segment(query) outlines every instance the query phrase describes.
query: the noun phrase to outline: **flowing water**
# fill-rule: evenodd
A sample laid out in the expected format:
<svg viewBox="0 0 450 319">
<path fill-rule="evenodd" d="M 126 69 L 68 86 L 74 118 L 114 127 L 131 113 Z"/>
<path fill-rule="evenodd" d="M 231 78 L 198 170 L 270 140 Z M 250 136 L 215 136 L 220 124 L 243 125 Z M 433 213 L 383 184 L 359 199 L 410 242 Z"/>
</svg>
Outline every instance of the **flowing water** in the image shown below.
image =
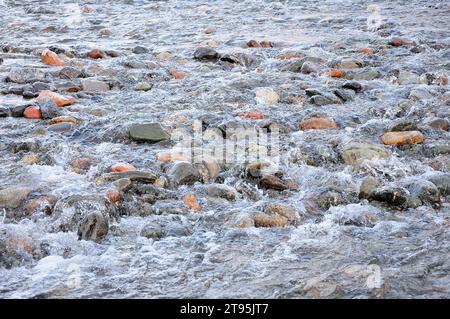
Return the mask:
<svg viewBox="0 0 450 319">
<path fill-rule="evenodd" d="M 59 201 L 72 195 L 103 195 L 112 184 L 100 185 L 95 181 L 114 164 L 123 162 L 164 175 L 167 164 L 156 160 L 156 155 L 171 148 L 167 143 L 137 144 L 127 139 L 127 129 L 134 123 L 159 122 L 170 131 L 206 118 L 211 127 L 230 122 L 254 126 L 268 121 L 281 125 L 279 169 L 285 178 L 299 186 L 282 192 L 255 188 L 256 198 L 239 193 L 234 201 L 208 197 L 205 182 L 168 188 L 176 194 L 173 202 L 183 204 L 182 195 L 195 193 L 203 209 L 161 214 L 139 214 L 131 210 L 139 195 L 126 197 L 128 212 L 110 222 L 108 235 L 99 242 L 78 240 L 77 231 L 54 231 L 55 216 L 40 211 L 22 215 L 23 207 L 0 210 L 0 257 L 14 262 L 0 262 L 0 298 L 159 298 L 163 297 L 224 298 L 412 298 L 450 298 L 450 204 L 443 190 L 438 203 L 426 202 L 401 209 L 385 203 L 358 198 L 360 184 L 367 175 L 380 178 L 385 184 L 403 185 L 438 172 L 449 175 L 449 131 L 428 126 L 433 118 L 448 119 L 450 108 L 448 84 L 401 80 L 406 77 L 428 73 L 446 77 L 450 68 L 449 1 L 299 1 L 143 1 L 4 1 L 0 1 L 0 43 L 2 47 L 0 70 L 0 90 L 22 85 L 6 81 L 12 69 L 40 70 L 46 73 L 44 81 L 57 91 L 77 96 L 76 104 L 65 107 L 63 113 L 81 119 L 81 123 L 67 131 L 47 130 L 49 121 L 0 116 L 0 190 L 18 186 L 33 188 L 28 200 L 34 196 L 53 196 Z M 327 91 L 346 82 L 322 72 L 307 74 L 282 69 L 292 60 L 281 60 L 279 55 L 288 52 L 317 57 L 328 63 L 345 58 L 364 62 L 357 80 L 365 89 L 347 102 L 315 105 L 308 102 L 305 87 Z M 413 120 L 425 136 L 424 144 L 385 147 L 391 152 L 390 158 L 368 160 L 359 169 L 343 163 L 338 149 L 352 138 L 382 145 L 379 137 L 394 120 Z M 78 84 L 78 79 L 64 79 L 55 75 L 61 67 L 42 64 L 38 52 L 50 47 L 62 49 L 73 66 L 109 83 L 113 89 L 95 94 L 64 92 L 67 88 Z M 295 209 L 297 221 L 286 227 L 237 227 L 232 223 L 236 216 L 249 216 L 268 203 L 283 203 Z M 208 45 L 221 54 L 245 54 L 254 61 L 248 66 L 194 60 L 193 53 L 199 47 Z M 299 130 L 299 122 L 306 117 L 316 115 L 333 119 L 340 128 L 329 130 Z M 245 163 L 224 165 L 217 181 L 233 187 L 242 180 Z M 279 94 L 280 100 L 277 104 L 257 103 L 255 89 L 268 86 Z M 33 102 L 17 94 L 0 94 L 0 108 L 6 109 Z M 143 226 L 155 222 L 169 229 L 169 234 L 158 239 L 141 236 Z M 343 196 L 325 207 L 314 204 L 319 195 L 330 189 Z M 94 164 L 84 171 L 73 170 L 72 160 L 85 157 L 94 157 Z M 386 44 L 393 35 L 415 40 L 415 45 L 397 47 Z M 103 59 L 89 59 L 82 55 L 95 48 L 116 52 Z M 247 48 L 246 42 L 252 39 L 272 41 L 273 48 Z M 257 110 L 265 115 L 264 120 L 241 118 L 238 114 Z M 173 67 L 188 74 L 184 80 L 173 79 L 169 72 Z M 149 91 L 135 91 L 135 85 L 146 80 L 154 86 Z M 29 164 L 22 159 L 27 153 L 37 154 L 38 160 Z M 356 52 L 365 46 L 377 49 L 373 55 Z M 131 50 L 138 45 L 149 50 L 139 55 Z M 96 12 L 81 12 L 87 2 Z M 25 151 L 11 151 L 18 145 L 26 144 Z M 100 35 L 99 30 L 109 28 L 111 35 Z M 161 52 L 170 52 L 173 57 L 161 58 Z M 402 100 L 407 109 L 398 109 Z M 380 72 L 373 79 L 369 72 Z"/>
</svg>

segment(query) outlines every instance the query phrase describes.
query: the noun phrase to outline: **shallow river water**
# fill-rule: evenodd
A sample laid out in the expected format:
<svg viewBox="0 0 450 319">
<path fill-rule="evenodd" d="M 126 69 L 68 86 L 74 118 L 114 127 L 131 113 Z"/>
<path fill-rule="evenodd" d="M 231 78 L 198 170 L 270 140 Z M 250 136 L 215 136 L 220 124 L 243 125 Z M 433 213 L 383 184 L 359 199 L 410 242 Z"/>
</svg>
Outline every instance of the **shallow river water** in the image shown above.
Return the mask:
<svg viewBox="0 0 450 319">
<path fill-rule="evenodd" d="M 0 1 L 0 116 L 0 173 L 0 192 L 17 187 L 31 189 L 16 206 L 7 195 L 0 195 L 0 298 L 141 298 L 182 297 L 204 298 L 450 298 L 450 136 L 448 125 L 450 113 L 450 92 L 447 79 L 450 67 L 450 1 L 349 1 L 345 0 L 233 1 Z M 75 195 L 103 198 L 107 190 L 115 189 L 113 182 L 99 183 L 99 177 L 109 173 L 113 164 L 129 163 L 141 171 L 149 171 L 171 182 L 171 162 L 160 161 L 158 155 L 170 150 L 175 142 L 137 143 L 129 138 L 128 131 L 133 124 L 157 122 L 175 137 L 176 129 L 199 126 L 213 133 L 222 127 L 279 128 L 277 173 L 288 186 L 282 191 L 262 186 L 243 158 L 221 164 L 218 176 L 207 180 L 161 186 L 167 197 L 144 203 L 145 185 L 135 183 L 134 191 L 120 190 L 121 200 L 112 204 L 108 235 L 97 241 L 78 239 L 76 224 L 65 227 L 64 215 L 71 212 L 65 200 Z M 35 82 L 32 72 L 53 91 L 76 97 L 75 104 L 62 108 L 62 114 L 82 120 L 77 124 L 52 129 L 48 121 L 11 116 L 10 110 L 21 105 L 32 105 L 37 97 L 24 94 Z M 345 160 L 343 147 L 352 140 L 381 147 L 390 155 L 364 159 L 356 164 Z M 283 226 L 254 224 L 254 215 L 267 210 L 269 204 L 283 204 L 295 217 Z M 397 131 L 421 131 L 425 141 L 404 145 L 384 145 L 380 137 L 396 123 Z M 388 190 L 390 200 L 360 195 L 361 183 L 371 176 L 384 186 L 405 189 L 406 195 Z M 39 57 L 46 47 L 58 53 L 71 68 L 84 71 L 84 77 L 61 77 L 61 66 L 48 66 Z M 229 54 L 242 62 L 193 59 L 196 48 L 208 46 L 223 56 Z M 316 117 L 330 118 L 338 125 L 330 129 L 303 129 L 299 122 Z M 109 84 L 109 90 L 91 93 L 79 86 L 84 78 L 95 78 Z M 348 81 L 357 81 L 363 89 L 344 90 L 352 98 L 341 99 L 332 93 Z M 225 183 L 235 196 L 232 200 L 213 195 L 210 186 Z M 31 200 L 45 196 L 56 200 L 49 208 L 30 208 Z M 194 193 L 201 209 L 187 209 L 182 196 Z M 164 230 L 161 236 L 144 235 L 143 227 L 156 224 Z M 258 88 L 271 88 L 277 97 L 275 103 L 259 96 Z M 315 57 L 309 61 L 311 70 L 291 68 L 294 63 L 304 57 Z M 107 52 L 103 59 L 89 59 L 85 54 L 94 48 Z M 271 41 L 271 47 L 247 47 L 248 40 Z M 388 44 L 392 37 L 408 38 L 412 42 L 399 46 Z M 90 167 L 76 168 L 73 160 L 90 157 Z M 329 68 L 344 69 L 344 77 L 329 77 Z M 264 119 L 240 117 L 245 111 L 264 114 Z M 331 97 L 335 100 L 322 104 L 309 96 Z M 172 69 L 185 72 L 185 79 L 174 79 Z M 24 82 L 13 76 L 25 69 Z M 141 83 L 151 84 L 148 91 L 137 89 Z M 373 48 L 373 55 L 357 51 L 362 48 Z M 406 202 L 397 205 L 396 196 L 404 196 Z M 88 3 L 95 11 L 83 10 Z"/>
</svg>

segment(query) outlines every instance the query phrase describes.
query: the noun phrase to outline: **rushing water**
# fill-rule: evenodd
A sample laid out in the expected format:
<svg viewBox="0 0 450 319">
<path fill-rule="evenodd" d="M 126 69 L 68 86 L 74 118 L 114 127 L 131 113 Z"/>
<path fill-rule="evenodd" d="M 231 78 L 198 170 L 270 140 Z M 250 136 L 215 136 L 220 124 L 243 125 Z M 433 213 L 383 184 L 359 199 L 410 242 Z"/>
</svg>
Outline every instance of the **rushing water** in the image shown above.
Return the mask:
<svg viewBox="0 0 450 319">
<path fill-rule="evenodd" d="M 290 131 L 281 135 L 281 170 L 300 188 L 282 193 L 263 192 L 260 201 L 239 196 L 235 201 L 211 200 L 202 195 L 206 186 L 199 183 L 174 189 L 178 194 L 197 193 L 203 209 L 176 215 L 124 216 L 112 224 L 108 235 L 101 243 L 78 240 L 76 232 L 55 232 L 51 230 L 52 217 L 41 213 L 15 220 L 0 217 L 0 234 L 26 251 L 28 245 L 45 247 L 46 256 L 34 257 L 24 252 L 21 262 L 10 269 L 0 268 L 0 298 L 19 298 L 207 297 L 216 298 L 251 297 L 274 298 L 324 297 L 343 298 L 450 297 L 450 205 L 444 196 L 439 207 L 428 204 L 401 211 L 388 206 L 363 200 L 344 202 L 313 215 L 308 208 L 308 200 L 330 185 L 356 192 L 365 175 L 325 154 L 323 164 L 312 166 L 298 158 L 305 147 L 323 146 L 332 151 L 336 146 L 353 138 L 379 143 L 379 134 L 394 118 L 392 111 L 400 100 L 408 98 L 411 90 L 426 88 L 430 93 L 408 113 L 420 123 L 432 115 L 449 117 L 449 92 L 446 86 L 400 85 L 391 81 L 390 72 L 396 69 L 417 72 L 448 72 L 450 64 L 450 40 L 449 35 L 450 5 L 448 1 L 255 1 L 131 1 L 89 1 L 96 13 L 81 13 L 82 6 L 68 1 L 0 1 L 0 43 L 17 49 L 2 54 L 3 62 L 0 66 L 1 89 L 10 86 L 4 80 L 11 68 L 33 68 L 52 73 L 60 68 L 45 66 L 35 53 L 52 45 L 82 54 L 94 48 L 119 51 L 119 57 L 95 60 L 74 57 L 87 72 L 119 85 L 104 93 L 81 96 L 73 106 L 66 107 L 67 113 L 81 119 L 82 123 L 69 132 L 42 132 L 47 123 L 12 117 L 0 118 L 1 189 L 16 185 L 28 186 L 41 193 L 62 198 L 72 195 L 104 194 L 108 186 L 95 184 L 96 178 L 117 162 L 129 162 L 141 169 L 164 170 L 155 154 L 168 149 L 166 145 L 129 143 L 123 134 L 131 124 L 157 121 L 170 128 L 185 126 L 206 115 L 213 115 L 218 123 L 229 121 L 252 123 L 256 121 L 235 117 L 240 112 L 258 110 L 274 122 L 283 123 Z M 283 71 L 279 53 L 297 51 L 329 61 L 345 57 L 353 57 L 364 61 L 383 76 L 370 81 L 360 80 L 368 88 L 351 102 L 321 106 L 282 102 L 307 87 L 325 89 L 341 81 L 325 74 L 315 76 Z M 390 148 L 394 153 L 388 160 L 370 160 L 366 169 L 390 182 L 406 182 L 433 172 L 433 155 L 426 157 L 423 150 Z M 276 201 L 291 205 L 303 219 L 296 225 L 285 227 L 238 228 L 228 223 L 231 215 L 255 212 L 264 203 Z M 209 43 L 221 54 L 241 52 L 250 54 L 256 61 L 250 66 L 225 67 L 217 63 L 199 62 L 192 58 L 194 50 Z M 426 50 L 414 54 L 403 48 L 384 48 L 380 54 L 366 56 L 354 51 L 362 47 L 381 48 L 389 40 L 383 31 L 413 39 Z M 324 114 L 340 123 L 341 129 L 329 131 L 299 131 L 298 123 L 306 114 Z M 32 165 L 25 164 L 8 146 L 25 141 L 38 141 L 40 161 Z M 141 228 L 151 221 L 175 228 L 174 234 L 157 240 L 140 236 Z M 260 106 L 255 100 L 256 87 L 271 87 L 282 95 L 281 104 Z M 449 145 L 449 132 L 425 129 L 426 144 Z M 71 160 L 87 156 L 96 158 L 95 164 L 82 175 L 70 169 Z M 151 72 L 156 76 L 153 88 L 147 92 L 135 91 L 133 87 Z M 20 95 L 2 94 L 0 107 L 9 107 L 26 103 Z M 246 48 L 245 43 L 251 39 L 273 41 L 274 48 Z M 224 182 L 232 186 L 237 180 L 236 165 L 225 168 Z M 183 70 L 189 75 L 182 81 L 170 79 L 167 70 L 174 67 Z M 66 80 L 53 77 L 50 83 L 57 88 L 65 87 Z M 148 48 L 149 53 L 133 54 L 130 50 L 138 45 Z M 146 63 L 140 68 L 127 68 L 123 63 L 132 61 Z M 157 54 L 168 51 L 173 59 L 158 59 Z M 101 28 L 110 28 L 111 36 L 98 35 Z M 149 67 L 153 62 L 160 66 L 154 72 Z M 216 30 L 210 34 L 204 32 L 209 26 Z"/>
</svg>

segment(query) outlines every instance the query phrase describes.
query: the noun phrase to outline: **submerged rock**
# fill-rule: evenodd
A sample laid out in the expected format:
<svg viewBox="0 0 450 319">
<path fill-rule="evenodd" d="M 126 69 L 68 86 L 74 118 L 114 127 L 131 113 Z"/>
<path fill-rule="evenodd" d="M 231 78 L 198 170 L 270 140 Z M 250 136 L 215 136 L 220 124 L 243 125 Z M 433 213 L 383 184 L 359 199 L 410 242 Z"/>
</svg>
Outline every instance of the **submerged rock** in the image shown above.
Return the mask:
<svg viewBox="0 0 450 319">
<path fill-rule="evenodd" d="M 105 238 L 109 230 L 109 226 L 108 219 L 105 218 L 105 216 L 97 212 L 93 212 L 86 215 L 81 221 L 78 227 L 78 231 L 77 232 L 79 240 L 90 240 L 94 241 L 99 242 Z"/>
<path fill-rule="evenodd" d="M 386 159 L 390 157 L 390 152 L 383 147 L 384 146 L 374 144 L 369 142 L 352 141 L 343 145 L 341 149 L 341 155 L 343 159 L 346 164 L 353 165 L 358 163 L 363 160 L 369 160 L 375 158 Z"/>
<path fill-rule="evenodd" d="M 133 124 L 129 130 L 130 138 L 136 141 L 141 142 L 145 142 L 154 143 L 170 139 L 170 134 L 165 130 L 163 128 L 159 123 L 146 123 L 144 124 Z"/>
<path fill-rule="evenodd" d="M 200 60 L 203 61 L 214 61 L 218 59 L 219 58 L 219 54 L 213 49 L 209 47 L 199 47 L 201 48 L 197 48 L 194 53 L 194 59 Z"/>
</svg>

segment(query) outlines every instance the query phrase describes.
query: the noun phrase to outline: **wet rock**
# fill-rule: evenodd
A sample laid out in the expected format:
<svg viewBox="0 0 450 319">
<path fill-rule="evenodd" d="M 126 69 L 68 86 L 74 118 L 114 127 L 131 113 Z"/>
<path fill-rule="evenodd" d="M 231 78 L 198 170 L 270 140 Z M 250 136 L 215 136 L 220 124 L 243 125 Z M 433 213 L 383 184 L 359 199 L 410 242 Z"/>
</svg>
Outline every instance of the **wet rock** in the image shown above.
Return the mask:
<svg viewBox="0 0 450 319">
<path fill-rule="evenodd" d="M 342 88 L 349 89 L 354 90 L 352 91 L 358 92 L 362 91 L 362 86 L 359 82 L 353 81 L 346 81 L 342 86 Z"/>
<path fill-rule="evenodd" d="M 42 116 L 43 119 L 50 119 L 58 117 L 62 115 L 61 108 L 49 97 L 44 97 L 40 99 L 39 99 L 38 103 Z"/>
<path fill-rule="evenodd" d="M 136 167 L 131 164 L 127 163 L 119 163 L 111 166 L 111 171 L 114 172 L 132 171 L 136 171 L 137 170 Z"/>
<path fill-rule="evenodd" d="M 183 184 L 192 184 L 200 179 L 198 170 L 189 162 L 185 161 L 181 161 L 176 163 L 168 169 L 167 173 L 170 181 L 175 186 Z"/>
<path fill-rule="evenodd" d="M 185 205 L 188 209 L 195 210 L 201 210 L 201 206 L 199 205 L 197 197 L 193 194 L 187 194 L 183 196 L 183 201 Z"/>
<path fill-rule="evenodd" d="M 65 106 L 74 104 L 76 100 L 74 97 L 61 95 L 51 91 L 45 90 L 40 92 L 38 98 L 38 102 L 44 101 L 45 102 L 47 97 L 54 101 L 58 106 Z"/>
<path fill-rule="evenodd" d="M 337 69 L 354 69 L 363 67 L 365 65 L 364 62 L 356 60 L 349 59 L 345 59 L 332 64 L 332 68 L 333 67 Z"/>
<path fill-rule="evenodd" d="M 105 52 L 102 51 L 98 49 L 94 49 L 87 53 L 87 55 L 88 57 L 94 59 L 100 59 L 105 58 L 106 55 Z"/>
<path fill-rule="evenodd" d="M 450 173 L 449 173 L 434 172 L 426 176 L 426 179 L 434 184 L 438 189 L 441 195 L 445 196 L 449 196 L 450 194 Z"/>
<path fill-rule="evenodd" d="M 305 74 L 318 73 L 320 70 L 320 66 L 317 64 L 313 62 L 309 61 L 305 61 L 302 66 L 300 70 L 301 73 Z"/>
<path fill-rule="evenodd" d="M 265 189 L 274 189 L 272 190 L 282 191 L 290 188 L 289 184 L 278 177 L 273 175 L 266 175 L 261 178 L 259 182 L 259 186 Z"/>
<path fill-rule="evenodd" d="M 384 144 L 391 145 L 402 145 L 414 143 L 423 143 L 424 139 L 424 137 L 422 133 L 418 131 L 400 131 L 398 132 L 388 132 L 382 135 L 381 138 Z"/>
<path fill-rule="evenodd" d="M 81 231 L 82 239 L 89 240 L 95 240 L 103 238 L 101 234 L 107 235 L 109 221 L 118 218 L 118 213 L 116 207 L 105 198 L 101 196 L 91 195 L 73 195 L 66 198 L 59 200 L 54 207 L 52 227 L 54 231 L 74 231 L 78 229 L 78 235 Z"/>
<path fill-rule="evenodd" d="M 158 177 L 157 175 L 152 172 L 148 171 L 123 171 L 121 172 L 117 172 L 109 173 L 105 174 L 98 178 L 99 179 L 95 182 L 100 185 L 105 183 L 115 181 L 120 179 L 127 178 L 131 180 L 132 181 L 136 181 L 144 183 L 153 183 Z"/>
<path fill-rule="evenodd" d="M 218 59 L 219 58 L 219 54 L 213 49 L 209 47 L 199 47 L 201 48 L 197 48 L 194 53 L 194 59 L 200 60 L 203 61 L 214 61 Z"/>
<path fill-rule="evenodd" d="M 410 193 L 412 197 L 418 198 L 424 203 L 440 203 L 440 193 L 436 185 L 429 181 L 423 180 L 417 180 L 407 184 L 406 187 Z"/>
<path fill-rule="evenodd" d="M 359 194 L 359 198 L 368 198 L 373 191 L 377 188 L 381 187 L 383 183 L 382 182 L 379 178 L 368 176 L 363 179 L 361 184 L 360 187 Z"/>
<path fill-rule="evenodd" d="M 449 129 L 450 125 L 448 120 L 446 119 L 440 118 L 439 118 L 431 120 L 428 124 L 429 126 L 435 129 L 441 129 L 439 130 L 449 131 Z"/>
<path fill-rule="evenodd" d="M 10 110 L 6 108 L 0 107 L 0 118 L 5 117 L 11 116 L 11 114 Z M 23 112 L 22 113 L 23 115 Z"/>
<path fill-rule="evenodd" d="M 164 232 L 162 228 L 157 224 L 153 223 L 149 224 L 147 224 L 141 229 L 140 236 L 148 238 L 160 238 L 164 236 Z"/>
<path fill-rule="evenodd" d="M 19 83 L 17 84 L 32 83 L 38 81 L 45 81 L 45 73 L 42 71 L 38 69 L 34 68 L 30 68 L 24 67 L 26 68 L 15 68 L 10 71 L 7 76 L 7 80 L 10 82 Z"/>
<path fill-rule="evenodd" d="M 316 143 L 308 144 L 302 146 L 302 153 L 305 157 L 305 161 L 307 165 L 316 166 L 320 166 L 325 165 L 329 163 L 337 163 L 339 162 L 338 158 L 338 154 L 334 150 L 334 149 L 328 145 L 324 145 Z"/>
<path fill-rule="evenodd" d="M 344 101 L 344 102 L 353 100 L 355 96 L 355 91 L 354 91 L 350 89 L 336 89 L 335 91 L 334 89 L 334 94 L 342 100 Z"/>
<path fill-rule="evenodd" d="M 412 131 L 417 130 L 417 125 L 415 121 L 413 120 L 398 120 L 400 121 L 396 121 L 390 124 L 387 129 L 388 132 L 395 131 Z"/>
<path fill-rule="evenodd" d="M 344 72 L 342 70 L 338 69 L 331 69 L 329 72 L 329 76 L 332 77 L 336 78 L 340 78 L 344 76 Z"/>
<path fill-rule="evenodd" d="M 392 45 L 397 47 L 410 45 L 414 44 L 414 41 L 411 40 L 406 38 L 400 37 L 391 37 L 393 38 L 389 39 L 388 44 Z"/>
<path fill-rule="evenodd" d="M 325 94 L 321 95 L 317 95 L 311 96 L 311 98 L 309 100 L 310 103 L 321 106 L 325 105 L 334 104 L 338 104 L 342 103 L 342 101 L 334 95 L 328 94 Z"/>
<path fill-rule="evenodd" d="M 283 227 L 295 224 L 297 217 L 295 209 L 291 206 L 279 203 L 269 203 L 264 209 L 264 213 L 254 213 L 253 218 L 255 227 Z"/>
<path fill-rule="evenodd" d="M 300 72 L 302 67 L 305 62 L 311 62 L 319 65 L 323 63 L 323 59 L 316 57 L 311 56 L 307 56 L 300 59 L 293 59 L 281 68 L 281 71 L 298 72 Z"/>
<path fill-rule="evenodd" d="M 39 107 L 35 106 L 28 106 L 24 111 L 23 115 L 25 118 L 32 119 L 41 119 L 42 117 L 41 111 L 40 111 Z"/>
<path fill-rule="evenodd" d="M 145 47 L 141 46 L 137 46 L 132 49 L 132 51 L 133 53 L 138 54 L 144 54 L 149 52 L 149 50 Z"/>
<path fill-rule="evenodd" d="M 32 190 L 31 188 L 18 186 L 17 187 L 13 187 L 7 188 L 0 190 L 0 208 L 4 208 L 11 209 L 18 208 L 25 200 L 31 192 Z"/>
<path fill-rule="evenodd" d="M 81 221 L 79 225 L 77 234 L 79 240 L 89 240 L 99 242 L 105 238 L 108 232 L 109 228 L 109 224 L 108 220 L 101 214 L 97 212 L 93 212 L 86 215 Z"/>
<path fill-rule="evenodd" d="M 83 71 L 78 69 L 74 67 L 66 66 L 67 67 L 63 67 L 62 69 L 58 71 L 58 75 L 62 78 L 65 79 L 69 79 L 82 78 L 86 77 L 86 75 Z"/>
<path fill-rule="evenodd" d="M 246 43 L 247 47 L 261 47 L 261 45 L 258 41 L 254 40 L 250 40 Z"/>
<path fill-rule="evenodd" d="M 59 123 L 67 122 L 68 123 L 78 124 L 82 121 L 72 116 L 59 116 L 51 119 L 48 123 L 49 125 L 53 125 Z"/>
<path fill-rule="evenodd" d="M 57 200 L 57 198 L 53 196 L 39 196 L 30 200 L 25 204 L 24 208 L 28 213 L 43 212 L 47 215 L 51 215 L 52 213 Z"/>
<path fill-rule="evenodd" d="M 49 84 L 42 82 L 36 82 L 32 84 L 32 92 L 38 93 L 43 90 L 50 90 L 50 88 L 51 88 Z"/>
<path fill-rule="evenodd" d="M 169 73 L 175 78 L 173 79 L 177 79 L 179 80 L 184 79 L 187 75 L 187 73 L 176 69 L 175 68 L 171 68 L 173 69 L 170 69 Z"/>
<path fill-rule="evenodd" d="M 337 191 L 328 189 L 323 191 L 318 194 L 314 201 L 315 203 L 319 208 L 328 209 L 332 206 L 337 206 L 343 204 L 345 201 L 343 194 Z"/>
<path fill-rule="evenodd" d="M 63 60 L 54 52 L 50 50 L 46 49 L 41 53 L 41 60 L 45 63 L 52 66 L 62 66 L 65 64 Z"/>
<path fill-rule="evenodd" d="M 129 130 L 129 135 L 131 139 L 135 141 L 142 142 L 154 143 L 170 139 L 170 134 L 166 131 L 163 128 L 159 123 L 147 123 L 145 124 L 133 124 Z"/>
<path fill-rule="evenodd" d="M 210 186 L 209 184 L 207 191 L 209 196 L 213 197 L 217 197 L 226 199 L 230 201 L 235 200 L 236 196 L 237 196 L 236 191 L 234 188 L 226 185 L 220 184 L 211 184 Z"/>
<path fill-rule="evenodd" d="M 110 90 L 110 85 L 102 81 L 91 79 L 82 79 L 81 84 L 83 91 L 92 92 L 104 92 Z"/>
<path fill-rule="evenodd" d="M 135 90 L 138 91 L 148 91 L 152 89 L 153 85 L 151 83 L 145 82 L 140 82 L 135 85 Z"/>
<path fill-rule="evenodd" d="M 369 199 L 377 201 L 384 202 L 396 206 L 402 206 L 407 204 L 408 198 L 410 194 L 405 188 L 394 186 L 384 186 L 386 187 L 377 188 L 372 191 L 369 195 Z"/>
<path fill-rule="evenodd" d="M 416 74 L 412 72 L 404 70 L 400 70 L 398 76 L 398 83 L 402 85 L 415 84 L 419 83 L 419 75 Z"/>
<path fill-rule="evenodd" d="M 358 163 L 364 160 L 369 160 L 375 158 L 386 159 L 390 157 L 390 152 L 380 145 L 378 145 L 368 142 L 351 141 L 344 144 L 341 148 L 341 155 L 345 163 L 349 165 L 359 164 Z"/>
<path fill-rule="evenodd" d="M 114 189 L 110 189 L 105 193 L 105 197 L 111 202 L 114 203 L 119 202 L 122 198 L 120 192 Z"/>
<path fill-rule="evenodd" d="M 103 28 L 99 30 L 99 34 L 103 36 L 109 36 L 113 33 L 112 32 L 109 28 Z M 110 56 L 115 57 L 119 56 L 117 55 L 115 56 L 108 53 L 108 52 L 104 52 Z"/>
<path fill-rule="evenodd" d="M 263 197 L 262 196 L 261 192 L 254 186 L 244 181 L 238 181 L 235 185 L 235 189 L 240 193 L 245 196 L 245 197 L 255 201 L 259 200 Z"/>
<path fill-rule="evenodd" d="M 75 126 L 73 123 L 67 122 L 62 122 L 54 124 L 47 128 L 48 131 L 53 132 L 67 132 L 72 130 Z"/>
<path fill-rule="evenodd" d="M 343 77 L 349 80 L 360 80 L 371 81 L 373 80 L 381 77 L 381 73 L 378 70 L 374 69 L 362 69 L 364 70 L 352 71 L 346 71 Z"/>
<path fill-rule="evenodd" d="M 27 105 L 20 105 L 11 109 L 11 116 L 14 117 L 23 117 L 23 114 L 25 110 L 27 107 Z"/>
<path fill-rule="evenodd" d="M 263 87 L 261 88 L 257 88 L 255 91 L 255 99 L 257 103 L 264 104 L 269 104 L 269 105 L 278 103 L 280 98 L 278 94 L 272 88 L 268 87 Z"/>
<path fill-rule="evenodd" d="M 114 180 L 114 185 L 121 191 L 125 192 L 131 189 L 132 185 L 132 182 L 130 178 L 122 178 L 115 181 Z"/>
<path fill-rule="evenodd" d="M 299 217 L 294 207 L 281 203 L 268 203 L 264 208 L 264 213 L 271 215 L 277 215 L 285 217 L 289 223 L 290 224 L 295 224 Z"/>
<path fill-rule="evenodd" d="M 320 129 L 328 129 L 337 128 L 337 127 L 336 123 L 332 120 L 324 118 L 309 118 L 311 119 L 306 119 L 300 122 L 299 126 L 301 130 Z"/>
</svg>

